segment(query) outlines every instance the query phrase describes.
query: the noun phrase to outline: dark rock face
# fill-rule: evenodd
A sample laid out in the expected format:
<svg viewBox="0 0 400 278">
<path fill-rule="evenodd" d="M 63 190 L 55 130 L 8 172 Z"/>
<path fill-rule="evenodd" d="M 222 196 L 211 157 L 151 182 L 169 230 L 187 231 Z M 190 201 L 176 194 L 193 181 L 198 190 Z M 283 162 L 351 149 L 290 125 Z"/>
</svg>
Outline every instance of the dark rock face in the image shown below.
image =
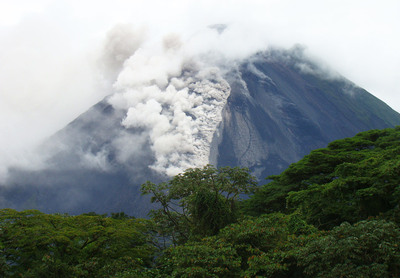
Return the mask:
<svg viewBox="0 0 400 278">
<path fill-rule="evenodd" d="M 324 147 L 333 140 L 352 136 L 359 132 L 371 129 L 378 129 L 394 126 L 400 122 L 399 114 L 375 97 L 343 78 L 338 78 L 318 76 L 309 71 L 300 70 L 301 61 L 294 59 L 283 61 L 266 54 L 260 54 L 240 65 L 238 70 L 232 72 L 226 77 L 231 87 L 231 93 L 224 111 L 224 121 L 220 131 L 222 139 L 218 142 L 218 150 L 217 165 L 238 165 L 251 168 L 261 178 L 265 177 L 270 174 L 278 174 L 290 164 L 298 160 L 314 149 Z"/>
<path fill-rule="evenodd" d="M 361 131 L 391 127 L 400 124 L 400 115 L 374 96 L 343 78 L 329 76 L 321 71 L 313 64 L 290 52 L 272 51 L 255 55 L 227 72 L 225 78 L 232 89 L 223 113 L 223 120 L 214 135 L 214 139 L 210 149 L 210 163 L 220 166 L 234 166 L 249 167 L 261 180 L 271 174 L 278 174 L 290 164 L 298 160 L 313 149 L 324 147 L 333 140 L 352 136 Z M 66 212 L 75 214 L 92 211 L 99 213 L 106 213 L 123 211 L 131 215 L 144 217 L 151 207 L 147 196 L 141 196 L 139 190 L 141 184 L 148 180 L 158 183 L 168 178 L 147 167 L 153 164 L 155 158 L 148 142 L 130 140 L 133 147 L 141 149 L 135 156 L 124 163 L 118 161 L 113 139 L 129 135 L 133 139 L 141 130 L 121 128 L 121 122 L 126 114 L 116 110 L 105 100 L 93 107 L 51 138 L 46 142 L 46 149 L 53 149 L 48 160 L 49 167 L 44 170 L 31 172 L 21 169 L 12 169 L 7 186 L 0 187 L 0 207 L 10 207 L 18 209 L 38 209 L 45 212 Z M 92 168 L 84 167 L 81 159 L 90 159 Z"/>
</svg>

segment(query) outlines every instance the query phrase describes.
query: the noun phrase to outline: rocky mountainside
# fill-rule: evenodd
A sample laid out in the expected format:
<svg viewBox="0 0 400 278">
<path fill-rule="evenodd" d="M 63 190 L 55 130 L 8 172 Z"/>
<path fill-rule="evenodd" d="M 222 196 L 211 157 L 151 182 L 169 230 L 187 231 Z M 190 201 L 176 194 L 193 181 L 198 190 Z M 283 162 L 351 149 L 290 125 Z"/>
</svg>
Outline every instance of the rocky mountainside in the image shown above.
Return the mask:
<svg viewBox="0 0 400 278">
<path fill-rule="evenodd" d="M 238 165 L 251 168 L 261 177 L 274 173 L 279 173 L 291 163 L 300 159 L 311 150 L 325 146 L 330 142 L 337 139 L 351 136 L 361 131 L 372 129 L 379 129 L 399 124 L 399 115 L 384 103 L 348 80 L 332 73 L 322 71 L 314 64 L 302 58 L 300 54 L 295 51 L 289 52 L 274 51 L 258 54 L 241 64 L 237 69 L 230 72 L 226 77 L 231 87 L 231 93 L 223 113 L 223 120 L 219 133 L 221 137 L 217 144 L 214 161 L 219 165 Z"/>
<path fill-rule="evenodd" d="M 400 124 L 400 115 L 381 101 L 348 80 L 306 59 L 299 48 L 289 50 L 268 50 L 239 61 L 219 62 L 217 66 L 205 69 L 192 63 L 186 63 L 182 70 L 170 75 L 162 82 L 157 79 L 151 80 L 139 88 L 136 81 L 120 78 L 118 84 L 125 87 L 101 101 L 53 136 L 44 144 L 41 150 L 47 156 L 45 169 L 33 171 L 11 168 L 7 186 L 0 187 L 0 206 L 21 209 L 35 208 L 49 213 L 56 212 L 81 213 L 91 211 L 102 213 L 123 211 L 133 216 L 145 216 L 150 207 L 147 199 L 139 194 L 140 185 L 147 180 L 159 182 L 189 167 L 199 167 L 208 163 L 220 166 L 234 166 L 249 167 L 260 180 L 271 174 L 278 174 L 290 164 L 300 159 L 311 150 L 325 146 L 333 140 L 352 136 L 361 131 L 391 127 Z"/>
</svg>

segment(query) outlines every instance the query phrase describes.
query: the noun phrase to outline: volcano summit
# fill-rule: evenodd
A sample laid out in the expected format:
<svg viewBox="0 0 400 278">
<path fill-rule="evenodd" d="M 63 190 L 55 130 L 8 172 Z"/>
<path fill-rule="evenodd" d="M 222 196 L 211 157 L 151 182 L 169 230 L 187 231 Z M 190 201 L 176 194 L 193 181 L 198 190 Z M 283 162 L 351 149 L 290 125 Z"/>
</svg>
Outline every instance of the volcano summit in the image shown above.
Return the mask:
<svg viewBox="0 0 400 278">
<path fill-rule="evenodd" d="M 249 167 L 259 179 L 279 173 L 313 149 L 324 147 L 332 140 L 352 136 L 361 131 L 391 127 L 400 124 L 400 115 L 374 96 L 338 74 L 309 59 L 298 46 L 289 50 L 267 49 L 235 60 L 210 50 L 194 56 L 176 36 L 172 35 L 164 39 L 162 47 L 155 49 L 146 48 L 139 39 L 130 41 L 127 47 L 120 47 L 116 42 L 111 40 L 105 53 L 104 66 L 115 79 L 111 94 L 76 119 L 45 142 L 38 152 L 44 155 L 41 169 L 30 170 L 17 167 L 10 169 L 5 185 L 0 188 L 0 206 L 21 209 L 35 208 L 47 212 L 81 213 L 91 211 L 102 213 L 123 211 L 133 216 L 145 216 L 149 209 L 148 200 L 139 193 L 140 185 L 147 180 L 159 182 L 192 167 L 201 167 L 205 165 Z M 217 36 L 223 33 L 223 29 L 219 28 L 214 30 Z"/>
</svg>

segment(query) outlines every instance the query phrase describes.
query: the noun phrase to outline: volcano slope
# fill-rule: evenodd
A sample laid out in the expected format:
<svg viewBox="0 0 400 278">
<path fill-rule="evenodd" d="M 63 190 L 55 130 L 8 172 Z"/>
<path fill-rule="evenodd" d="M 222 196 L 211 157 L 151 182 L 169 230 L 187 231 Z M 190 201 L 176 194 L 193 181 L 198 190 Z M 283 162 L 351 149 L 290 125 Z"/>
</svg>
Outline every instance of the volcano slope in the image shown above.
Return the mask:
<svg viewBox="0 0 400 278">
<path fill-rule="evenodd" d="M 135 79 L 135 72 L 121 73 L 114 92 L 80 116 L 45 142 L 39 151 L 46 157 L 45 166 L 38 170 L 10 169 L 7 181 L 0 188 L 0 206 L 18 209 L 37 209 L 49 213 L 58 212 L 75 214 L 92 211 L 98 213 L 123 212 L 138 217 L 144 217 L 151 207 L 147 196 L 140 196 L 140 185 L 146 181 L 160 182 L 190 167 L 201 167 L 208 163 L 218 166 L 237 166 L 250 168 L 260 180 L 271 174 L 279 174 L 290 164 L 297 161 L 313 149 L 324 147 L 333 140 L 352 136 L 361 131 L 391 127 L 400 124 L 400 115 L 374 96 L 338 74 L 333 73 L 305 57 L 300 49 L 295 48 L 290 50 L 270 50 L 236 61 L 221 61 L 206 69 L 202 63 L 184 62 L 179 71 L 166 74 L 167 78 L 162 83 L 156 77 L 144 83 Z"/>
</svg>

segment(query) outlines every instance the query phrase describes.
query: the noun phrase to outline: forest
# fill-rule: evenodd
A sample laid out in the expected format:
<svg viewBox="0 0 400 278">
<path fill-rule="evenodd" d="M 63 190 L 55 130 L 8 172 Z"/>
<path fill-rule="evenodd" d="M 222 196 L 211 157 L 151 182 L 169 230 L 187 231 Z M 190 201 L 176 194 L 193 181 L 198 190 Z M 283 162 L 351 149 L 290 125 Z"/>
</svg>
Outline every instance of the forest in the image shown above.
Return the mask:
<svg viewBox="0 0 400 278">
<path fill-rule="evenodd" d="M 0 277 L 114 277 L 118 278 L 139 277 L 335 277 L 400 277 L 400 126 L 392 129 L 372 130 L 360 133 L 353 137 L 331 142 L 327 147 L 313 151 L 278 175 L 270 176 L 260 183 L 252 175 L 249 169 L 237 167 L 216 168 L 210 165 L 201 168 L 189 169 L 164 183 L 156 184 L 149 181 L 142 185 L 141 192 L 151 196 L 151 200 L 158 208 L 150 212 L 148 219 L 135 218 L 120 212 L 103 215 L 88 213 L 80 215 L 46 214 L 36 210 L 17 211 L 12 209 L 0 209 Z"/>
</svg>

